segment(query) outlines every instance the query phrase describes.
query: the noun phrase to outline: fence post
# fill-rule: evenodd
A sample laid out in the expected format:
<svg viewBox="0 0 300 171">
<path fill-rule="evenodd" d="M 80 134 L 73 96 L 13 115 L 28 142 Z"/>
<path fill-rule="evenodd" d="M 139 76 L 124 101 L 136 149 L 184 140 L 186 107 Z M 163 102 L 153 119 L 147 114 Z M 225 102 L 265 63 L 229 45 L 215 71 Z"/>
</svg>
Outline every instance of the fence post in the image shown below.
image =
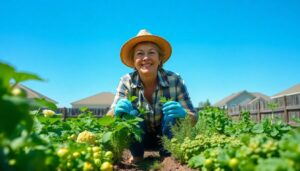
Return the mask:
<svg viewBox="0 0 300 171">
<path fill-rule="evenodd" d="M 65 121 L 66 121 L 67 115 L 67 108 L 65 107 L 63 108 L 62 109 L 62 116 L 63 116 L 62 120 Z"/>
<path fill-rule="evenodd" d="M 258 114 L 257 112 L 258 118 L 258 122 L 261 122 L 261 111 L 260 113 L 261 108 L 260 99 L 258 102 L 258 112 L 257 110 Z"/>
<path fill-rule="evenodd" d="M 241 111 L 242 113 L 241 109 L 241 105 L 238 105 L 239 115 L 239 119 L 241 119 Z"/>
<path fill-rule="evenodd" d="M 283 112 L 284 116 L 284 119 L 287 124 L 289 123 L 289 118 L 287 108 L 287 100 L 286 96 L 282 97 L 284 98 L 284 114 Z"/>
</svg>

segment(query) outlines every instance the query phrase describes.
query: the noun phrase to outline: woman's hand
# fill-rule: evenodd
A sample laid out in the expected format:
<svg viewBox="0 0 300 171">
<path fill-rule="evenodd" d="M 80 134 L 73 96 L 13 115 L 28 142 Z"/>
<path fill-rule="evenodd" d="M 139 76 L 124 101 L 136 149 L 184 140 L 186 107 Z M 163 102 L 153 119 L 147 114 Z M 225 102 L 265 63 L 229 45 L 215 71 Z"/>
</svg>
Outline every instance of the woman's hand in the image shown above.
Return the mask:
<svg viewBox="0 0 300 171">
<path fill-rule="evenodd" d="M 114 109 L 114 114 L 115 116 L 119 116 L 123 114 L 129 114 L 135 116 L 139 115 L 138 114 L 138 111 L 134 109 L 133 108 L 132 104 L 129 100 L 125 99 L 120 99 L 117 103 Z"/>
<path fill-rule="evenodd" d="M 163 114 L 169 116 L 169 117 L 180 118 L 184 118 L 186 116 L 186 112 L 179 102 L 174 101 L 170 101 L 165 103 L 164 104 L 162 110 L 163 110 Z"/>
</svg>

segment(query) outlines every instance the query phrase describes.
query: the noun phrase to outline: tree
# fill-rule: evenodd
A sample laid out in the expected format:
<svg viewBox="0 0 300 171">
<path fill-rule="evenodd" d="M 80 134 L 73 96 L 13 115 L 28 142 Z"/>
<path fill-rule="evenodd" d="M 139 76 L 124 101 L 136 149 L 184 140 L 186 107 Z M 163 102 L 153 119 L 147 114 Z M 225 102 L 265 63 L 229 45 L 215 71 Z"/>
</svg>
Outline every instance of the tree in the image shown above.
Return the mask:
<svg viewBox="0 0 300 171">
<path fill-rule="evenodd" d="M 207 100 L 203 102 L 199 102 L 199 106 L 197 107 L 202 108 L 206 107 L 211 106 L 211 104 L 208 98 Z"/>
</svg>

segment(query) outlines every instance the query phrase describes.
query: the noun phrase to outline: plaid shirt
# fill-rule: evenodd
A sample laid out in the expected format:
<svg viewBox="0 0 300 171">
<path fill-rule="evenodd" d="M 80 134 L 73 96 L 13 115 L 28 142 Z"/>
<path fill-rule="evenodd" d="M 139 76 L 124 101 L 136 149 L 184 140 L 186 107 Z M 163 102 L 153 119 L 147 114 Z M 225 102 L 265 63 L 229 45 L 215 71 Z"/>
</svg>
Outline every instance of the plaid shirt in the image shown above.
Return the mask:
<svg viewBox="0 0 300 171">
<path fill-rule="evenodd" d="M 143 85 L 137 71 L 127 74 L 121 78 L 121 80 L 117 89 L 117 93 L 111 106 L 111 110 L 113 110 L 118 100 L 123 98 L 127 98 L 128 94 L 138 97 L 131 103 L 136 110 L 140 107 L 144 108 L 147 112 L 144 118 L 148 131 L 153 131 L 161 125 L 162 115 L 163 117 L 162 110 L 162 103 L 160 102 L 160 98 L 163 97 L 179 102 L 191 117 L 194 122 L 198 120 L 198 116 L 192 104 L 186 87 L 182 79 L 179 75 L 172 72 L 161 69 L 158 72 L 158 83 L 156 88 L 152 96 L 152 104 L 150 104 L 144 95 L 144 90 Z"/>
</svg>

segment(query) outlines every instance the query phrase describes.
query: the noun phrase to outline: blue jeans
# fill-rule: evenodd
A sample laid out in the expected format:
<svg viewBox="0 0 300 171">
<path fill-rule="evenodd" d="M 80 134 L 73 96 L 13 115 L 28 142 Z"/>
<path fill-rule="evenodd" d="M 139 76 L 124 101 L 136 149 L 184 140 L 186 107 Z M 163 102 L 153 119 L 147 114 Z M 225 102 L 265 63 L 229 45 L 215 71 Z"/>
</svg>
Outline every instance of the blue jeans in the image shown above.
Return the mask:
<svg viewBox="0 0 300 171">
<path fill-rule="evenodd" d="M 161 143 L 161 140 L 159 136 L 167 136 L 170 140 L 173 136 L 171 130 L 171 126 L 175 124 L 176 123 L 176 119 L 172 117 L 165 116 L 162 120 L 161 127 L 160 127 L 154 132 L 148 132 L 144 121 L 140 122 L 140 126 L 141 128 L 144 132 L 141 136 L 142 141 L 140 142 L 136 141 L 136 140 L 131 143 L 129 148 L 133 157 L 143 157 L 144 155 L 144 150 L 147 149 L 159 149 L 160 156 L 163 157 L 170 156 L 170 152 L 164 149 Z"/>
</svg>

